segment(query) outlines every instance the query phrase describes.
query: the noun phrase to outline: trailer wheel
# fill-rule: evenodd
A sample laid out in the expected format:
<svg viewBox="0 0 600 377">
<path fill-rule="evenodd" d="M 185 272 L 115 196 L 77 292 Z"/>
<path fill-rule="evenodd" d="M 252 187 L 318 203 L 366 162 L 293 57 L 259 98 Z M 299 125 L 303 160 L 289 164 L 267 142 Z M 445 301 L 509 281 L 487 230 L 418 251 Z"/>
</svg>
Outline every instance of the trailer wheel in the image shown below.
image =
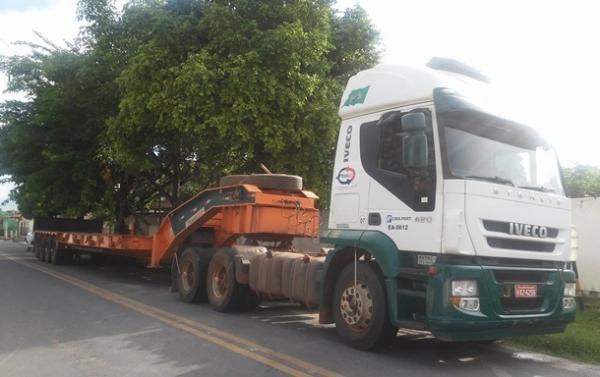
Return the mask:
<svg viewBox="0 0 600 377">
<path fill-rule="evenodd" d="M 336 282 L 332 305 L 337 332 L 344 342 L 353 347 L 363 350 L 370 350 L 384 345 L 396 336 L 397 330 L 391 323 L 388 316 L 385 291 L 382 278 L 373 265 L 363 262 L 356 264 L 356 276 L 354 264 L 350 264 L 343 269 Z"/>
<path fill-rule="evenodd" d="M 222 177 L 220 180 L 220 186 L 230 186 L 242 184 L 248 184 L 255 185 L 263 189 L 270 189 L 288 191 L 298 191 L 302 190 L 302 178 L 294 175 L 278 174 L 253 174 L 251 175 L 233 175 Z"/>
<path fill-rule="evenodd" d="M 48 238 L 44 237 L 42 244 L 41 258 L 40 258 L 42 262 L 46 262 L 48 259 L 49 253 L 48 246 Z"/>
<path fill-rule="evenodd" d="M 234 311 L 243 309 L 244 307 L 248 286 L 238 283 L 235 278 L 234 259 L 226 250 L 219 250 L 212 258 L 209 267 L 207 277 L 207 288 L 208 300 L 214 310 L 221 312 Z"/>
<path fill-rule="evenodd" d="M 56 256 L 56 244 L 54 238 L 48 238 L 47 243 L 48 244 L 47 248 L 47 252 L 46 261 L 51 264 L 55 264 Z"/>
<path fill-rule="evenodd" d="M 65 253 L 63 249 L 59 249 L 57 240 L 53 237 L 50 241 L 51 246 L 50 248 L 51 252 L 51 256 L 50 263 L 54 265 L 60 265 L 64 264 L 65 257 L 64 256 Z"/>
<path fill-rule="evenodd" d="M 42 244 L 41 237 L 38 236 L 37 233 L 34 237 L 33 248 L 34 255 L 37 259 L 41 259 L 41 242 Z"/>
<path fill-rule="evenodd" d="M 177 290 L 182 301 L 190 303 L 202 302 L 206 301 L 206 274 L 207 264 L 200 248 L 186 248 L 181 254 L 178 260 L 179 264 L 179 271 L 177 274 Z"/>
</svg>

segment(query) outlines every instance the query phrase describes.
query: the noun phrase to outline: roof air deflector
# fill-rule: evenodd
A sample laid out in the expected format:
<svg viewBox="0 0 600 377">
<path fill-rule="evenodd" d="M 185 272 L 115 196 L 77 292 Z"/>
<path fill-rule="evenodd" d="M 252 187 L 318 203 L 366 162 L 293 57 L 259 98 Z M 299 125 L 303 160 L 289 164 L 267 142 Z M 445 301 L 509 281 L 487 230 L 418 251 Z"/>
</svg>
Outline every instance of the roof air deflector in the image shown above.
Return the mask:
<svg viewBox="0 0 600 377">
<path fill-rule="evenodd" d="M 483 82 L 490 83 L 490 79 L 478 70 L 466 64 L 454 59 L 437 57 L 433 57 L 426 65 L 430 68 L 459 74 L 478 80 Z"/>
</svg>

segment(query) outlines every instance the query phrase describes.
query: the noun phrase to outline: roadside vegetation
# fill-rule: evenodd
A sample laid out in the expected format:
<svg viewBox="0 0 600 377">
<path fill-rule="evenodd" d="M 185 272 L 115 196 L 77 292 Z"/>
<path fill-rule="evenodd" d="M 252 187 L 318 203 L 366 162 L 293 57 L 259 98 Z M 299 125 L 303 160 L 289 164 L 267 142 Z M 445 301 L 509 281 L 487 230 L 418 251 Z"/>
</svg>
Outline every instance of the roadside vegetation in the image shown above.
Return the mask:
<svg viewBox="0 0 600 377">
<path fill-rule="evenodd" d="M 584 311 L 579 311 L 575 322 L 569 325 L 566 331 L 562 334 L 556 334 L 541 336 L 536 336 L 513 338 L 508 342 L 517 346 L 562 357 L 574 359 L 586 362 L 600 363 L 600 300 L 596 299 L 591 299 L 586 301 L 586 306 Z"/>
<path fill-rule="evenodd" d="M 119 11 L 112 0 L 78 0 L 78 14 L 84 25 L 78 38 L 61 46 L 38 34 L 39 41 L 19 43 L 30 47 L 31 53 L 20 56 L 0 56 L 0 68 L 8 77 L 8 91 L 21 94 L 26 99 L 0 102 L 0 176 L 8 175 L 16 187 L 10 195 L 26 217 L 92 217 L 115 222 L 117 231 L 125 231 L 125 217 L 154 210 L 167 211 L 201 189 L 216 183 L 221 175 L 257 172 L 262 162 L 274 172 L 302 175 L 306 186 L 317 192 L 326 204 L 336 136 L 339 125 L 337 110 L 345 83 L 350 76 L 377 63 L 380 53 L 378 35 L 363 9 L 358 6 L 339 12 L 331 0 L 227 0 L 131 0 Z"/>
</svg>

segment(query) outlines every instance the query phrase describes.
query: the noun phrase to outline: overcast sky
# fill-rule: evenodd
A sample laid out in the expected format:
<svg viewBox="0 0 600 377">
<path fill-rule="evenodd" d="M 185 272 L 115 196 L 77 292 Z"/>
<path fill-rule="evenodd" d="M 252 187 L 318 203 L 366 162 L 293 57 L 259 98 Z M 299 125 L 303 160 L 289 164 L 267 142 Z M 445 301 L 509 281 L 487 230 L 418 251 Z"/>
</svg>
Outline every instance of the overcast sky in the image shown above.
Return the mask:
<svg viewBox="0 0 600 377">
<path fill-rule="evenodd" d="M 338 7 L 342 9 L 357 3 L 364 7 L 380 32 L 385 51 L 382 59 L 384 63 L 423 64 L 433 56 L 451 57 L 475 66 L 490 77 L 495 88 L 505 99 L 505 105 L 513 109 L 516 118 L 540 129 L 557 148 L 562 164 L 568 166 L 577 163 L 600 165 L 600 149 L 596 146 L 600 138 L 600 128 L 595 111 L 600 107 L 600 24 L 597 20 L 600 9 L 600 3 L 593 1 L 536 1 L 532 0 L 470 1 L 440 1 L 338 0 Z M 0 0 L 0 54 L 12 54 L 22 50 L 10 43 L 17 40 L 35 40 L 34 29 L 57 43 L 74 38 L 78 31 L 75 13 L 76 0 Z M 0 202 L 6 198 L 9 186 L 0 184 Z M 6 78 L 0 75 L 0 92 L 5 88 Z M 0 94 L 0 100 L 8 98 L 6 94 Z"/>
</svg>

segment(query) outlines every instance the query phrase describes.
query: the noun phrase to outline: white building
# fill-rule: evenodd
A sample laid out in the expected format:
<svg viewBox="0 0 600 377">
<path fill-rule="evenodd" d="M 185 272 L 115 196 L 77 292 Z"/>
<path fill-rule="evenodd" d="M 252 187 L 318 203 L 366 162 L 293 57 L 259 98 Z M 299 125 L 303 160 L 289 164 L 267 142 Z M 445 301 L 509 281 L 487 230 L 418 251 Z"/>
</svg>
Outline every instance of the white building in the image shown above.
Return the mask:
<svg viewBox="0 0 600 377">
<path fill-rule="evenodd" d="M 577 265 L 579 273 L 580 283 L 583 291 L 587 294 L 600 295 L 600 198 L 576 198 L 572 199 L 572 220 L 578 235 L 578 244 Z"/>
</svg>

